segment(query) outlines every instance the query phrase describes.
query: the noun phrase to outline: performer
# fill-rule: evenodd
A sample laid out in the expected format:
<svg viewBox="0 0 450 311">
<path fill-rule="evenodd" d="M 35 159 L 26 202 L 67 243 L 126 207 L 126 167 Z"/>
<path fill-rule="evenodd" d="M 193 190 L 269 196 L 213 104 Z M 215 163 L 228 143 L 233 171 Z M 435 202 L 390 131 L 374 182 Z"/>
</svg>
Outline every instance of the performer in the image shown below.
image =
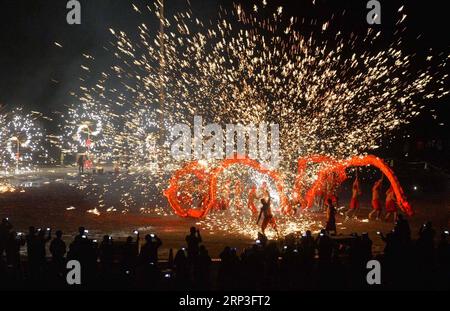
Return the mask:
<svg viewBox="0 0 450 311">
<path fill-rule="evenodd" d="M 376 215 L 376 219 L 377 221 L 381 217 L 382 209 L 380 202 L 380 189 L 382 185 L 384 175 L 382 175 L 382 176 L 379 180 L 375 182 L 374 186 L 372 188 L 372 206 L 373 210 L 369 213 L 368 217 L 369 221 L 375 213 Z"/>
<path fill-rule="evenodd" d="M 321 199 L 321 205 L 320 210 L 324 209 L 322 208 L 324 204 L 326 208 L 326 213 L 328 210 L 328 200 L 330 199 L 332 200 L 335 207 L 337 207 L 337 196 L 335 196 L 335 177 L 334 173 L 330 173 L 332 174 L 327 174 L 325 178 L 324 187 L 325 191 L 320 195 L 324 196 Z"/>
<path fill-rule="evenodd" d="M 257 186 L 253 185 L 250 190 L 248 195 L 248 199 L 247 206 L 250 211 L 256 216 L 257 212 L 257 209 L 254 203 L 254 201 L 256 197 L 256 187 Z"/>
<path fill-rule="evenodd" d="M 297 214 L 297 211 L 301 211 L 301 203 L 296 192 L 295 191 L 292 195 L 291 203 L 292 209 L 292 214 L 295 215 Z"/>
<path fill-rule="evenodd" d="M 332 178 L 327 180 L 327 190 L 326 201 L 327 203 L 330 198 L 335 208 L 337 209 L 339 205 L 339 201 L 337 193 L 338 191 L 336 181 L 336 177 L 335 173 L 332 173 L 331 177 Z"/>
<path fill-rule="evenodd" d="M 79 173 L 82 174 L 84 173 L 84 169 L 85 163 L 84 155 L 82 153 L 80 156 L 79 154 L 78 161 L 77 160 L 78 164 Z"/>
<path fill-rule="evenodd" d="M 361 195 L 358 175 L 358 171 L 356 171 L 356 176 L 352 186 L 352 196 L 349 209 L 346 214 L 346 219 L 350 218 L 350 214 L 356 218 L 357 217 L 356 215 L 359 209 L 359 196 Z"/>
<path fill-rule="evenodd" d="M 335 207 L 333 204 L 332 199 L 329 198 L 327 201 L 327 219 L 326 226 L 325 230 L 329 233 L 332 231 L 335 233 L 333 234 L 337 234 L 336 225 L 336 218 L 335 220 L 336 211 Z"/>
<path fill-rule="evenodd" d="M 234 194 L 233 198 L 234 208 L 237 210 L 241 210 L 242 208 L 242 200 L 241 196 L 242 192 L 242 185 L 240 181 L 239 180 L 235 182 L 234 187 Z"/>
<path fill-rule="evenodd" d="M 271 201 L 270 196 L 261 199 L 261 203 L 262 205 L 257 221 L 258 225 L 262 215 L 263 216 L 264 216 L 261 227 L 262 233 L 265 237 L 265 228 L 266 230 L 268 224 L 270 223 L 278 235 L 278 232 L 276 226 L 271 209 L 270 204 Z"/>
<path fill-rule="evenodd" d="M 324 210 L 325 197 L 326 195 L 323 189 L 322 188 L 322 184 L 316 192 L 315 195 L 315 204 L 320 212 L 323 212 Z"/>
<path fill-rule="evenodd" d="M 267 183 L 265 182 L 263 182 L 260 188 L 260 197 L 266 197 L 270 196 L 270 194 Z"/>
<path fill-rule="evenodd" d="M 222 210 L 226 210 L 229 208 L 231 199 L 230 198 L 230 194 L 231 180 L 228 179 L 225 184 L 225 190 L 224 190 L 222 198 L 220 202 L 220 209 Z"/>
<path fill-rule="evenodd" d="M 395 194 L 392 185 L 391 185 L 387 191 L 386 194 L 386 214 L 385 219 L 387 222 L 389 218 L 392 213 L 394 217 L 393 218 L 394 222 L 396 221 L 397 217 L 397 208 L 395 198 Z"/>
</svg>

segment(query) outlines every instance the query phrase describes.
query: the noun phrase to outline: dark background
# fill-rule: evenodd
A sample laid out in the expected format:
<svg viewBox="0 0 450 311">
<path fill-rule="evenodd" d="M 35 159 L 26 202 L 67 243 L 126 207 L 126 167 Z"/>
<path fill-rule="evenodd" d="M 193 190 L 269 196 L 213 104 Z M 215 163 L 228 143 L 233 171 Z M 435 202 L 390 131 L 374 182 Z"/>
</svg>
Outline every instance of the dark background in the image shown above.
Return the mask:
<svg viewBox="0 0 450 311">
<path fill-rule="evenodd" d="M 56 132 L 58 121 L 54 111 L 64 111 L 75 99 L 68 94 L 79 86 L 80 66 L 83 61 L 82 53 L 95 55 L 97 68 L 91 68 L 92 71 L 102 71 L 107 67 L 111 57 L 103 48 L 111 38 L 108 27 L 133 32 L 138 23 L 136 14 L 131 10 L 131 2 L 126 0 L 80 0 L 82 10 L 81 25 L 67 25 L 66 20 L 66 0 L 0 0 L 0 106 L 6 106 L 6 110 L 16 106 L 22 106 L 30 110 L 37 110 L 55 119 L 54 122 L 45 125 L 48 132 Z M 382 30 L 382 40 L 377 46 L 369 47 L 375 49 L 386 49 L 393 36 L 398 15 L 397 8 L 406 2 L 404 12 L 408 15 L 406 23 L 406 31 L 402 34 L 405 52 L 410 53 L 426 54 L 432 47 L 434 55 L 443 52 L 448 55 L 449 42 L 447 12 L 442 1 L 407 1 L 381 0 L 382 16 L 381 25 L 369 26 L 366 22 L 366 0 L 316 0 L 313 6 L 313 0 L 290 0 L 280 1 L 268 0 L 268 6 L 275 8 L 281 4 L 284 9 L 284 14 L 309 18 L 317 18 L 319 25 L 333 16 L 342 32 L 360 34 L 367 32 L 367 27 L 374 27 Z M 449 135 L 449 96 L 438 101 L 426 102 L 429 108 L 412 123 L 387 137 L 388 142 L 377 153 L 382 156 L 411 161 L 420 161 L 425 160 L 445 169 L 450 168 Z M 231 10 L 233 1 L 224 0 L 191 0 L 191 5 L 194 15 L 201 16 L 203 20 L 216 19 L 220 6 Z M 165 15 L 169 16 L 178 10 L 188 8 L 185 0 L 165 0 Z M 250 10 L 255 3 L 261 8 L 261 0 L 257 1 L 241 1 L 243 6 Z M 148 25 L 154 25 L 154 31 L 158 30 L 159 25 L 155 18 L 154 24 L 147 19 Z M 64 48 L 57 47 L 54 42 L 60 43 Z M 304 32 L 311 31 L 305 25 Z M 138 0 L 134 3 L 143 3 Z M 144 3 L 153 3 L 149 0 Z"/>
</svg>

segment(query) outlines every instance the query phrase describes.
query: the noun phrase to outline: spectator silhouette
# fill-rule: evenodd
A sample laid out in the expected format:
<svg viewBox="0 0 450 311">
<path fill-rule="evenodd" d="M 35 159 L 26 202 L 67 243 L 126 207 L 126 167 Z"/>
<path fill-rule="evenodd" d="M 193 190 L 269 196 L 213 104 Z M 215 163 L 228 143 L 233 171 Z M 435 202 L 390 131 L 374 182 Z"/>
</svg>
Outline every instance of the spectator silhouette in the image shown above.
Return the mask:
<svg viewBox="0 0 450 311">
<path fill-rule="evenodd" d="M 201 245 L 199 249 L 199 254 L 196 267 L 194 271 L 195 279 L 197 283 L 198 288 L 202 290 L 204 290 L 208 288 L 210 283 L 210 268 L 212 260 L 211 259 L 205 246 Z"/>
<path fill-rule="evenodd" d="M 28 261 L 28 270 L 30 278 L 31 279 L 35 279 L 37 273 L 38 267 L 37 257 L 36 250 L 36 231 L 35 227 L 31 226 L 30 225 L 28 233 L 26 236 L 27 253 Z"/>
<path fill-rule="evenodd" d="M 25 239 L 22 234 L 18 234 L 14 231 L 11 231 L 6 242 L 5 248 L 6 252 L 6 262 L 8 266 L 14 270 L 16 270 L 20 268 L 20 248 L 25 245 L 26 240 Z"/>
<path fill-rule="evenodd" d="M 126 243 L 123 245 L 122 249 L 121 268 L 123 272 L 127 275 L 131 275 L 134 271 L 135 266 L 137 262 L 138 251 L 140 238 L 138 233 L 136 240 L 136 242 L 133 242 L 133 238 L 131 236 L 127 237 Z"/>
<path fill-rule="evenodd" d="M 168 264 L 168 268 L 172 269 L 174 266 L 174 261 L 173 248 L 171 248 L 169 249 Z"/>
<path fill-rule="evenodd" d="M 305 235 L 301 237 L 300 244 L 300 249 L 304 259 L 306 263 L 312 263 L 313 260 L 315 256 L 315 251 L 316 247 L 315 242 L 310 230 L 305 231 Z"/>
<path fill-rule="evenodd" d="M 409 245 L 409 244 L 411 240 L 411 232 L 410 227 L 408 221 L 404 218 L 402 214 L 398 214 L 397 216 L 396 223 L 394 229 L 395 231 L 398 235 L 401 241 L 399 242 L 405 245 Z"/>
<path fill-rule="evenodd" d="M 441 233 L 440 239 L 437 246 L 437 263 L 438 265 L 439 287 L 449 289 L 450 287 L 450 246 L 448 242 L 448 235 L 449 237 L 448 231 Z"/>
<path fill-rule="evenodd" d="M 322 229 L 319 234 L 318 238 L 317 239 L 317 246 L 319 258 L 320 263 L 329 263 L 331 262 L 333 246 L 331 238 L 328 236 L 326 230 Z"/>
<path fill-rule="evenodd" d="M 419 233 L 419 237 L 417 241 L 417 244 L 419 255 L 421 255 L 421 259 L 424 260 L 424 264 L 431 264 L 433 260 L 434 250 L 434 243 L 435 231 L 432 226 L 432 223 L 429 221 L 420 228 Z"/>
<path fill-rule="evenodd" d="M 241 256 L 242 270 L 244 277 L 245 282 L 243 285 L 245 289 L 262 289 L 262 284 L 264 277 L 264 265 L 263 246 L 260 242 L 259 244 L 255 244 L 250 248 L 246 249 Z"/>
<path fill-rule="evenodd" d="M 364 265 L 370 260 L 372 259 L 372 246 L 373 242 L 372 241 L 369 237 L 368 233 L 363 233 L 361 237 L 360 248 L 361 246 L 361 258 Z"/>
<path fill-rule="evenodd" d="M 66 253 L 66 244 L 62 239 L 62 234 L 63 234 L 61 230 L 57 230 L 55 234 L 55 238 L 51 241 L 49 248 L 49 250 L 52 256 L 52 260 L 58 272 L 62 272 L 63 268 L 64 270 L 64 265 L 65 259 L 64 257 Z"/>
<path fill-rule="evenodd" d="M 190 230 L 190 234 L 186 236 L 185 241 L 186 239 L 187 245 L 187 256 L 188 260 L 191 265 L 194 264 L 199 254 L 199 245 L 202 241 L 202 237 L 201 237 L 199 229 L 195 228 L 196 227 L 191 227 Z"/>
<path fill-rule="evenodd" d="M 223 289 L 227 289 L 231 287 L 232 279 L 233 279 L 232 258 L 231 248 L 227 245 L 220 254 L 219 256 L 221 260 L 219 268 L 218 277 L 219 286 Z"/>
<path fill-rule="evenodd" d="M 179 249 L 176 254 L 174 259 L 175 275 L 178 289 L 182 289 L 186 287 L 187 285 L 189 280 L 189 276 L 187 262 L 187 258 L 185 249 L 183 248 L 184 249 Z"/>
<path fill-rule="evenodd" d="M 81 226 L 81 228 L 80 226 L 78 230 L 78 234 L 77 236 L 81 238 L 87 237 L 87 233 L 88 233 L 86 229 L 84 228 L 86 227 Z"/>
<path fill-rule="evenodd" d="M 275 242 L 270 242 L 264 249 L 264 253 L 265 271 L 264 290 L 272 290 L 278 288 L 278 276 L 279 272 L 278 267 L 278 260 L 280 256 L 280 253 L 277 246 Z"/>
<path fill-rule="evenodd" d="M 95 242 L 87 238 L 87 232 L 84 227 L 79 227 L 79 234 L 75 236 L 73 241 L 69 247 L 69 251 L 67 255 L 67 260 L 79 260 L 81 267 L 81 272 L 83 276 L 83 284 L 86 285 L 90 283 L 93 279 L 96 271 L 97 265 L 97 245 Z"/>
<path fill-rule="evenodd" d="M 158 250 L 162 243 L 161 239 L 157 236 L 153 234 L 147 234 L 145 237 L 145 244 L 142 246 L 140 254 L 140 262 L 143 264 L 152 263 L 156 264 L 158 261 Z"/>
<path fill-rule="evenodd" d="M 7 218 L 3 218 L 1 223 L 0 226 L 0 260 L 2 259 L 6 246 L 9 236 L 10 232 L 12 228 L 12 225 Z"/>
<path fill-rule="evenodd" d="M 41 267 L 46 264 L 46 245 L 51 239 L 51 229 L 47 227 L 47 230 L 39 230 L 35 240 L 36 254 L 36 258 L 38 262 Z"/>
<path fill-rule="evenodd" d="M 445 232 L 442 232 L 438 243 L 437 250 L 437 258 L 438 264 L 442 267 L 449 266 L 450 264 L 450 246 L 448 242 L 448 238 L 449 234 Z"/>
<path fill-rule="evenodd" d="M 219 266 L 218 279 L 219 287 L 223 289 L 228 289 L 235 288 L 236 283 L 239 278 L 239 269 L 240 261 L 235 248 L 231 248 L 227 245 L 220 254 L 221 261 Z"/>
<path fill-rule="evenodd" d="M 113 242 L 111 236 L 107 235 L 104 235 L 99 247 L 99 258 L 102 265 L 102 269 L 109 270 L 113 262 L 114 249 L 113 248 Z"/>
</svg>

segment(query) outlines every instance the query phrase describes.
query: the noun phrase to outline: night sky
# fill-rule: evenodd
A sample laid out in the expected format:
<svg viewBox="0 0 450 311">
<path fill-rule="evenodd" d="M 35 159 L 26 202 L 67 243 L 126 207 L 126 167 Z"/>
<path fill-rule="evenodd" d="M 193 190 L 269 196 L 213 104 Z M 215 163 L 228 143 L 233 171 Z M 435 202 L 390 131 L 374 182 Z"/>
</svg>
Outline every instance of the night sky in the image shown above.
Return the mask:
<svg viewBox="0 0 450 311">
<path fill-rule="evenodd" d="M 6 110 L 16 106 L 23 106 L 28 109 L 42 112 L 54 118 L 54 111 L 62 111 L 75 100 L 68 93 L 77 88 L 83 53 L 95 55 L 97 67 L 90 69 L 101 71 L 108 67 L 110 59 L 103 48 L 111 38 L 108 27 L 132 31 L 138 22 L 131 8 L 130 1 L 122 0 L 80 0 L 82 11 L 82 25 L 67 25 L 66 20 L 66 0 L 0 0 L 0 106 L 6 106 Z M 448 17 L 442 1 L 407 1 L 405 11 L 408 15 L 407 30 L 404 36 L 404 47 L 407 53 L 426 53 L 431 47 L 435 53 L 449 52 Z M 338 20 L 343 32 L 363 33 L 367 31 L 366 14 L 366 0 L 316 0 L 316 6 L 312 5 L 313 0 L 267 1 L 274 8 L 281 4 L 289 15 L 312 18 L 317 17 L 322 20 L 345 9 L 346 13 L 344 18 Z M 418 140 L 441 139 L 446 147 L 444 151 L 443 158 L 449 155 L 449 100 L 448 96 L 440 101 L 429 103 L 431 109 L 436 109 L 437 119 L 431 118 L 432 113 L 425 113 L 412 124 L 399 132 L 408 131 L 413 142 Z M 402 1 L 382 0 L 382 26 L 374 26 L 382 30 L 383 39 L 388 43 L 394 32 L 395 14 Z M 220 5 L 226 8 L 232 8 L 232 1 L 206 0 L 191 0 L 192 9 L 195 15 L 201 16 L 204 20 L 215 19 Z M 166 15 L 187 7 L 185 0 L 165 0 Z M 259 3 L 262 1 L 245 1 L 244 7 L 251 8 L 253 3 Z M 156 18 L 153 24 L 155 32 L 159 26 Z M 380 45 L 372 48 L 382 49 L 387 47 Z M 54 42 L 62 44 L 63 48 L 57 47 Z M 52 132 L 54 124 L 47 127 Z M 402 152 L 394 148 L 392 152 Z M 415 39 L 421 34 L 420 40 Z M 444 122 L 444 126 L 438 124 Z"/>
</svg>

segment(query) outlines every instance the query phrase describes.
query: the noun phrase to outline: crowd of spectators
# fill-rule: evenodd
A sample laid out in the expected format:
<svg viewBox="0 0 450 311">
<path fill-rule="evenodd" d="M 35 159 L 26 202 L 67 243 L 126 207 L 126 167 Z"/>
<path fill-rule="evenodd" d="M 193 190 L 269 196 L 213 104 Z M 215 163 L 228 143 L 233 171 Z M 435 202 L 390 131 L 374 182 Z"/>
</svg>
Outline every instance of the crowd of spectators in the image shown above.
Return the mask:
<svg viewBox="0 0 450 311">
<path fill-rule="evenodd" d="M 90 238 L 88 230 L 81 226 L 69 246 L 64 242 L 62 232 L 57 230 L 53 236 L 51 228 L 37 229 L 31 226 L 26 234 L 16 232 L 8 219 L 3 219 L 0 228 L 0 285 L 2 289 L 71 289 L 66 280 L 67 271 L 66 262 L 77 259 L 81 267 L 81 285 L 75 285 L 76 288 L 95 289 L 198 290 L 300 290 L 323 289 L 449 289 L 450 275 L 450 254 L 447 231 L 442 232 L 438 238 L 430 222 L 423 225 L 416 240 L 412 240 L 408 221 L 400 215 L 392 231 L 386 234 L 378 233 L 385 244 L 384 252 L 376 256 L 372 255 L 372 241 L 367 233 L 344 236 L 331 236 L 324 229 L 314 237 L 310 230 L 298 235 L 290 235 L 279 241 L 268 241 L 261 233 L 253 245 L 241 251 L 227 245 L 220 254 L 220 260 L 212 260 L 197 228 L 192 227 L 186 238 L 186 245 L 175 252 L 171 249 L 167 260 L 160 260 L 157 253 L 163 242 L 156 234 L 147 234 L 142 241 L 137 230 L 123 242 L 116 241 L 106 234 L 100 242 Z M 374 259 L 381 263 L 381 285 L 368 285 L 366 278 L 368 271 L 367 262 Z M 20 250 L 26 247 L 26 254 Z"/>
</svg>

